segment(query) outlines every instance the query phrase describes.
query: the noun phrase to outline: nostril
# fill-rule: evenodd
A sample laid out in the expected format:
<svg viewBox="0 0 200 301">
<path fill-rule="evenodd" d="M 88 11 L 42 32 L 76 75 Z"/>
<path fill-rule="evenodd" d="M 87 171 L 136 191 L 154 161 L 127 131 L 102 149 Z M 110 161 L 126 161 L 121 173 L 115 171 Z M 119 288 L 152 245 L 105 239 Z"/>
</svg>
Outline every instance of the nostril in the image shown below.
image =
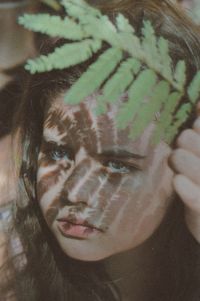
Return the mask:
<svg viewBox="0 0 200 301">
<path fill-rule="evenodd" d="M 88 205 L 84 202 L 79 202 L 74 204 L 73 202 L 73 205 L 74 206 L 70 205 L 69 212 L 72 213 L 77 213 L 83 211 L 86 207 Z"/>
<path fill-rule="evenodd" d="M 70 201 L 67 196 L 65 196 L 67 197 L 63 196 L 61 197 L 60 198 L 60 203 L 61 207 L 67 206 L 76 208 L 76 210 L 82 210 L 86 207 L 89 205 L 87 203 L 83 201 L 78 201 L 78 199 L 75 203 L 75 201 Z"/>
</svg>

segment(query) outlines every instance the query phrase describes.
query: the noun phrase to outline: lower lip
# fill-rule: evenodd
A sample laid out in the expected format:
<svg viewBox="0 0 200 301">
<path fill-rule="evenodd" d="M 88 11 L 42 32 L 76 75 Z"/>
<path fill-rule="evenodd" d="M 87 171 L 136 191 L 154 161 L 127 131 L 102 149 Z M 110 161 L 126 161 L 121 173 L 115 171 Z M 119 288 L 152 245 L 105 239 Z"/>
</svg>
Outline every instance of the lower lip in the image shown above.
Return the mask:
<svg viewBox="0 0 200 301">
<path fill-rule="evenodd" d="M 100 233 L 100 231 L 94 228 L 80 225 L 73 224 L 69 222 L 65 221 L 59 221 L 58 224 L 58 228 L 62 235 L 68 238 L 86 239 L 92 235 Z"/>
</svg>

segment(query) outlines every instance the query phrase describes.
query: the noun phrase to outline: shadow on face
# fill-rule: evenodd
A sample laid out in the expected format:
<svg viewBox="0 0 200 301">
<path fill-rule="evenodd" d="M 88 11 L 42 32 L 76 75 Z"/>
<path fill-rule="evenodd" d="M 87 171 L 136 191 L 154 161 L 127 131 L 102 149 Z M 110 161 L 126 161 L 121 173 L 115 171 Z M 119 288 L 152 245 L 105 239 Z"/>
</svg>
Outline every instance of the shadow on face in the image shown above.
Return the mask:
<svg viewBox="0 0 200 301">
<path fill-rule="evenodd" d="M 153 133 L 154 123 L 150 124 L 137 140 L 130 139 L 128 129 L 124 130 L 117 128 L 116 122 L 117 106 L 111 106 L 106 114 L 98 116 L 93 112 L 96 100 L 93 95 L 80 105 L 70 106 L 63 103 L 62 97 L 56 99 L 46 114 L 46 119 L 44 124 L 43 139 L 38 161 L 37 185 L 38 199 L 43 215 L 60 246 L 66 254 L 74 258 L 88 261 L 99 260 L 114 254 L 136 247 L 148 238 L 160 224 L 170 203 L 169 199 L 172 193 L 172 187 L 171 183 L 173 174 L 167 163 L 167 159 L 170 152 L 170 147 L 162 141 L 156 146 L 152 146 L 151 139 Z"/>
</svg>

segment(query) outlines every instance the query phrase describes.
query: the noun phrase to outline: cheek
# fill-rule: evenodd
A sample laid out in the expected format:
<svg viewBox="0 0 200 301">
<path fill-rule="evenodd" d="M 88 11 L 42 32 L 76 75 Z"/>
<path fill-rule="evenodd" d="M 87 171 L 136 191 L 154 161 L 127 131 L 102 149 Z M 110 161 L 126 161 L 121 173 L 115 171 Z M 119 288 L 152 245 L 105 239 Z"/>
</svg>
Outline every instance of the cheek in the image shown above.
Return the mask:
<svg viewBox="0 0 200 301">
<path fill-rule="evenodd" d="M 49 226 L 51 227 L 53 222 L 59 211 L 60 203 L 60 194 L 63 189 L 64 185 L 66 179 L 64 169 L 59 166 L 49 166 L 49 170 L 48 172 L 44 172 L 43 168 L 41 166 L 38 170 L 37 185 L 37 196 L 41 210 L 46 221 Z"/>
<path fill-rule="evenodd" d="M 45 199 L 53 200 L 58 192 L 58 191 L 62 190 L 63 184 L 65 179 L 73 165 L 69 162 L 59 162 L 49 163 L 46 161 L 42 161 L 44 162 L 40 162 L 38 169 L 37 176 L 37 196 L 38 200 L 42 206 L 43 207 L 44 198 Z"/>
<path fill-rule="evenodd" d="M 163 202 L 154 198 L 152 199 L 148 198 L 142 199 L 139 195 L 135 195 L 138 202 L 141 201 L 140 205 L 137 204 L 134 199 L 125 207 L 121 208 L 120 212 L 117 217 L 115 221 L 110 228 L 110 232 L 112 237 L 116 237 L 120 243 L 122 250 L 134 248 L 142 243 L 150 237 L 155 231 L 159 226 L 163 219 L 167 211 L 170 202 Z"/>
<path fill-rule="evenodd" d="M 162 221 L 172 200 L 173 189 L 172 188 L 172 182 L 173 174 L 166 164 L 160 163 L 162 165 L 152 166 L 145 175 L 140 176 L 137 181 L 134 177 L 132 180 L 132 184 L 128 183 L 117 197 L 121 200 L 121 206 L 114 223 L 111 227 L 112 232 L 118 235 L 123 243 L 127 245 L 131 248 L 141 243 L 149 237 L 157 228 Z M 136 187 L 134 187 L 134 181 L 139 182 L 140 184 Z"/>
<path fill-rule="evenodd" d="M 102 214 L 98 220 L 97 225 L 101 227 L 106 229 L 109 227 L 114 227 L 114 225 L 126 224 L 127 218 L 126 220 L 127 214 L 131 211 L 133 214 L 135 207 L 133 199 L 138 200 L 138 196 L 140 193 L 143 180 L 142 174 L 138 173 L 133 176 L 129 175 L 120 175 L 114 178 L 113 185 L 107 181 L 107 184 L 99 195 L 98 203 L 99 205 L 103 204 Z"/>
<path fill-rule="evenodd" d="M 37 177 L 37 192 L 38 200 L 40 201 L 45 193 L 53 186 L 56 184 L 57 184 L 60 172 L 59 168 L 56 166 L 50 165 L 45 168 L 41 167 L 39 167 Z"/>
</svg>

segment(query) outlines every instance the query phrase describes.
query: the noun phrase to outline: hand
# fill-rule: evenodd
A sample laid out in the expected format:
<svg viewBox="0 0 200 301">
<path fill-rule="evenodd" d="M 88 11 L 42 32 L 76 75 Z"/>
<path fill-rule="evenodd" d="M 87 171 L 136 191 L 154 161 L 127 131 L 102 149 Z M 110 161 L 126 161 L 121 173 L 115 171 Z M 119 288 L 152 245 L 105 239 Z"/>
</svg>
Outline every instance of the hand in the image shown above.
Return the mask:
<svg viewBox="0 0 200 301">
<path fill-rule="evenodd" d="M 196 240 L 200 243 L 200 117 L 198 117 L 194 123 L 193 129 L 187 129 L 181 133 L 177 140 L 177 148 L 172 153 L 170 160 L 175 173 L 173 181 L 174 187 L 176 192 L 184 203 L 185 205 L 185 215 L 186 223 L 190 231 Z"/>
</svg>

